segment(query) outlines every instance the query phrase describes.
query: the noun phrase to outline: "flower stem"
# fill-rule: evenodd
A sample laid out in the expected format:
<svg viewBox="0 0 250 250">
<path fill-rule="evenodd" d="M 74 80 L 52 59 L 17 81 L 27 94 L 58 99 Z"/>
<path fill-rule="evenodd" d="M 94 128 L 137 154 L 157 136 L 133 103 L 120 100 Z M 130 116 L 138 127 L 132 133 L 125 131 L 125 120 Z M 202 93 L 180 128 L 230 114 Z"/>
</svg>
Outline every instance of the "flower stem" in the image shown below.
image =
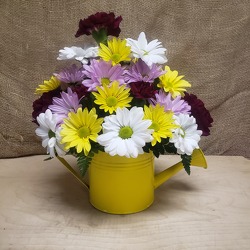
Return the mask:
<svg viewBox="0 0 250 250">
<path fill-rule="evenodd" d="M 89 186 L 85 183 L 83 181 L 76 171 L 75 171 L 65 159 L 58 156 L 57 157 L 58 159 L 73 175 L 83 186 L 89 190 Z"/>
</svg>

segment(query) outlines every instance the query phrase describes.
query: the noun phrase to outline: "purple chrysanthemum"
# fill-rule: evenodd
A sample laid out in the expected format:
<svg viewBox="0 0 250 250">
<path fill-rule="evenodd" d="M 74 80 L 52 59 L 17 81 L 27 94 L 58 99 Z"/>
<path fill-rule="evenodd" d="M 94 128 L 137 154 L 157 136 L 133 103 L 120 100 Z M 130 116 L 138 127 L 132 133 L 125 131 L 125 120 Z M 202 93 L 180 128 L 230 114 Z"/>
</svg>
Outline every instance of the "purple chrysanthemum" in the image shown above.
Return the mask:
<svg viewBox="0 0 250 250">
<path fill-rule="evenodd" d="M 61 82 L 75 84 L 82 81 L 83 80 L 85 75 L 84 74 L 82 68 L 78 68 L 74 63 L 71 67 L 63 69 L 60 73 L 54 73 L 54 74 Z"/>
<path fill-rule="evenodd" d="M 124 77 L 126 82 L 129 83 L 134 82 L 138 82 L 142 81 L 144 82 L 148 82 L 152 83 L 157 78 L 161 75 L 165 73 L 165 71 L 162 71 L 161 68 L 154 64 L 150 67 L 143 61 L 140 58 L 137 63 L 133 64 L 128 70 L 125 70 L 125 75 Z"/>
<path fill-rule="evenodd" d="M 88 79 L 82 80 L 82 84 L 88 88 L 88 91 L 96 91 L 96 86 L 101 86 L 104 84 L 108 85 L 114 81 L 118 81 L 120 84 L 124 84 L 123 72 L 123 68 L 119 65 L 111 66 L 113 65 L 109 62 L 102 61 L 102 60 L 98 61 L 94 59 L 93 58 L 90 65 L 84 65 L 84 70 L 83 72 Z"/>
<path fill-rule="evenodd" d="M 77 93 L 71 92 L 73 91 L 69 88 L 68 87 L 67 92 L 61 92 L 61 98 L 54 97 L 51 106 L 50 104 L 48 108 L 54 113 L 58 115 L 57 116 L 60 124 L 60 121 L 61 123 L 63 119 L 67 117 L 69 112 L 77 112 L 77 109 L 82 106 L 79 103 L 79 101 Z"/>
<path fill-rule="evenodd" d="M 177 115 L 181 113 L 184 114 L 190 114 L 191 107 L 188 104 L 185 100 L 181 99 L 181 97 L 180 95 L 173 99 L 172 98 L 170 93 L 166 95 L 163 91 L 159 91 L 159 93 L 155 95 L 155 99 L 151 99 L 151 103 L 154 105 L 159 104 L 162 106 L 164 106 L 164 110 L 167 111 L 171 111 L 175 114 Z"/>
<path fill-rule="evenodd" d="M 210 113 L 205 107 L 204 103 L 199 99 L 198 99 L 196 95 L 192 94 L 185 93 L 184 99 L 191 107 L 191 114 L 196 118 L 196 122 L 200 131 L 201 129 L 203 133 L 202 134 L 203 136 L 207 136 L 210 135 L 210 131 L 209 127 L 212 127 L 213 118 L 211 117 Z"/>
</svg>

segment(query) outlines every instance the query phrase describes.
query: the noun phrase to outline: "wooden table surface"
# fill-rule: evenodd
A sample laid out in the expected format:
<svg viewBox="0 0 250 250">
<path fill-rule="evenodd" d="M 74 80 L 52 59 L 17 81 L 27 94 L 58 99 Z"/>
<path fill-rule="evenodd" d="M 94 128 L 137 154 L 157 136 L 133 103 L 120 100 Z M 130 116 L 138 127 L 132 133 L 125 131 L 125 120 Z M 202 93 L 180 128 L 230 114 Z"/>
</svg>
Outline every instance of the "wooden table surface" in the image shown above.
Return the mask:
<svg viewBox="0 0 250 250">
<path fill-rule="evenodd" d="M 21 158 L 0 160 L 0 249 L 130 249 L 174 249 L 211 249 L 215 250 L 236 249 L 250 249 L 250 161 L 240 156 L 207 156 L 208 169 L 192 168 L 191 177 L 182 171 L 155 190 L 155 201 L 153 205 L 143 212 L 129 215 L 112 215 L 101 212 L 92 207 L 88 201 L 88 193 L 61 164 L 57 159 L 44 162 L 45 156 L 33 156 Z M 160 170 L 178 161 L 177 156 L 161 156 L 156 162 L 156 168 Z"/>
</svg>

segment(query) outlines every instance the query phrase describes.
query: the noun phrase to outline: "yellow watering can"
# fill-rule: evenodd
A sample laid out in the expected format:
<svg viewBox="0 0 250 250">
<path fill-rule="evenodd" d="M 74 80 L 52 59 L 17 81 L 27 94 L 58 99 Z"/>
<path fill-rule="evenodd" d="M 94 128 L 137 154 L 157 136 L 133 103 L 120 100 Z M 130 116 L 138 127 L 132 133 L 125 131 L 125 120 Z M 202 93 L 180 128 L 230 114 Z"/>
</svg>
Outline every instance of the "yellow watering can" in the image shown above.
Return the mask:
<svg viewBox="0 0 250 250">
<path fill-rule="evenodd" d="M 100 152 L 94 156 L 89 167 L 89 185 L 86 184 L 72 167 L 63 158 L 57 157 L 82 184 L 89 189 L 90 199 L 90 203 L 96 208 L 101 211 L 113 214 L 128 214 L 138 212 L 144 210 L 152 204 L 154 200 L 154 190 L 182 169 L 184 165 L 180 162 L 172 166 L 158 174 L 154 175 L 154 158 L 153 153 L 145 153 L 140 155 L 136 158 L 131 158 L 116 156 L 110 156 L 108 153 Z M 207 168 L 207 164 L 203 153 L 200 149 L 196 149 L 193 151 L 191 165 Z"/>
</svg>

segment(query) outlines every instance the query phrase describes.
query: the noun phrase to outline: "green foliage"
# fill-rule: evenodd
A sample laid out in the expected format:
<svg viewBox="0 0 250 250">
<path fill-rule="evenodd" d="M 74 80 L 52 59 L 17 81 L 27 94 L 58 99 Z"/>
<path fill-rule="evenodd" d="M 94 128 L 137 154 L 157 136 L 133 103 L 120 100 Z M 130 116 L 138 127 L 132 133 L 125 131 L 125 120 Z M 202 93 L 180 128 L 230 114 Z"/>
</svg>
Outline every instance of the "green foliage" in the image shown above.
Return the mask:
<svg viewBox="0 0 250 250">
<path fill-rule="evenodd" d="M 167 153 L 176 154 L 177 154 L 177 150 L 174 145 L 173 143 L 166 143 L 168 144 L 164 144 L 164 148 Z"/>
<path fill-rule="evenodd" d="M 107 44 L 107 33 L 106 29 L 102 28 L 101 29 L 92 31 L 92 36 L 98 44 L 101 43 L 105 44 L 106 46 Z"/>
<path fill-rule="evenodd" d="M 174 145 L 174 144 L 169 142 L 169 139 L 162 139 L 161 143 L 159 143 L 157 142 L 155 146 L 152 146 L 151 143 L 147 143 L 144 147 L 143 150 L 148 153 L 151 151 L 152 151 L 155 156 L 156 157 L 158 158 L 161 154 L 163 155 L 168 153 L 171 154 L 177 154 L 177 150 Z M 191 172 L 190 167 L 192 156 L 191 156 L 184 154 L 185 155 L 180 155 L 182 160 L 182 165 L 183 163 L 184 168 L 188 175 L 190 175 Z"/>
<path fill-rule="evenodd" d="M 193 155 L 189 155 L 183 154 L 182 156 L 181 154 L 182 161 L 182 165 L 183 163 L 184 168 L 188 175 L 190 175 L 191 172 L 190 167 L 192 156 Z"/>
<path fill-rule="evenodd" d="M 132 108 L 134 106 L 140 107 L 144 107 L 145 104 L 146 106 L 146 100 L 142 99 L 139 99 L 134 97 L 131 103 Z"/>
<path fill-rule="evenodd" d="M 176 154 L 177 152 L 176 147 L 175 149 L 174 144 L 171 143 L 170 144 L 168 139 L 164 139 L 164 137 L 161 142 L 162 143 L 158 143 L 158 141 L 155 146 L 152 146 L 151 143 L 147 143 L 143 149 L 146 152 L 152 151 L 155 156 L 156 157 L 158 158 L 161 154 L 172 153 Z"/>
<path fill-rule="evenodd" d="M 45 159 L 43 160 L 46 161 L 53 159 L 52 157 L 49 157 Z"/>
<path fill-rule="evenodd" d="M 87 171 L 89 166 L 92 159 L 92 157 L 86 156 L 83 154 L 79 156 L 78 155 L 77 161 L 77 165 L 79 168 L 81 175 L 83 176 L 85 175 Z"/>
<path fill-rule="evenodd" d="M 77 165 L 79 169 L 82 176 L 84 176 L 86 173 L 88 169 L 92 159 L 97 152 L 98 154 L 98 151 L 104 151 L 104 148 L 102 146 L 95 142 L 91 142 L 91 150 L 87 156 L 85 156 L 83 152 L 82 152 L 76 156 L 77 158 Z"/>
</svg>

